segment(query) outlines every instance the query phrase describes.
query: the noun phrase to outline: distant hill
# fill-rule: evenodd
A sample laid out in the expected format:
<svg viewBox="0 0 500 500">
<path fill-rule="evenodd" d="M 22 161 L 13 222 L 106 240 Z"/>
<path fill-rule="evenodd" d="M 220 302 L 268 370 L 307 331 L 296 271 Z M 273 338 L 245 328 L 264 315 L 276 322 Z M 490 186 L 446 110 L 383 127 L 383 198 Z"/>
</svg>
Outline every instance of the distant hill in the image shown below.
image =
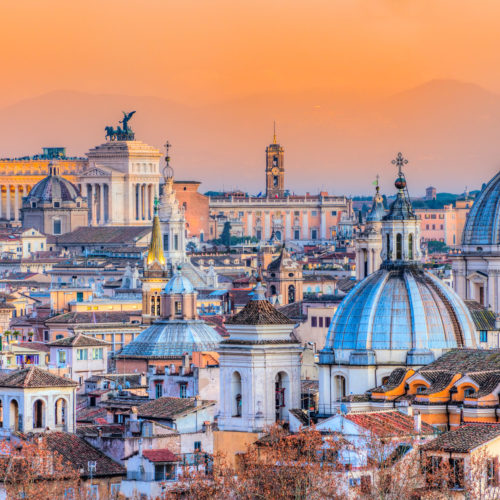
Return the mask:
<svg viewBox="0 0 500 500">
<path fill-rule="evenodd" d="M 104 125 L 117 125 L 122 110 L 138 110 L 131 123 L 137 138 L 159 147 L 168 139 L 173 145 L 171 156 L 177 179 L 196 179 L 203 182 L 202 191 L 240 188 L 255 194 L 264 189 L 264 150 L 272 138 L 272 121 L 278 122 L 278 139 L 285 148 L 286 184 L 291 190 L 298 192 L 324 190 L 338 194 L 369 193 L 375 174 L 380 173 L 382 192 L 392 195 L 395 170 L 390 162 L 399 150 L 410 160 L 406 170 L 412 197 L 423 195 L 425 187 L 434 184 L 440 191 L 463 192 L 465 188 L 478 189 L 497 172 L 500 164 L 500 96 L 475 85 L 449 80 L 439 79 L 383 99 L 372 100 L 331 93 L 272 94 L 260 95 L 204 107 L 188 107 L 163 98 L 110 95 L 96 95 L 70 91 L 56 91 L 19 102 L 0 110 L 0 157 L 36 154 L 44 146 L 66 146 L 70 154 L 83 154 L 91 147 L 104 141 Z"/>
</svg>

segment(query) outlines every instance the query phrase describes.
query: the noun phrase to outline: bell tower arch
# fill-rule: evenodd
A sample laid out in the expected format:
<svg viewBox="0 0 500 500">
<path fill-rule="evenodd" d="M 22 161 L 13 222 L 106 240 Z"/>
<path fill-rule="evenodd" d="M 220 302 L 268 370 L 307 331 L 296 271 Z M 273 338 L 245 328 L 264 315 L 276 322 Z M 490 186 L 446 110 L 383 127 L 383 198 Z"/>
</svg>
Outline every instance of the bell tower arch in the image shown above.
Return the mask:
<svg viewBox="0 0 500 500">
<path fill-rule="evenodd" d="M 274 125 L 273 143 L 266 148 L 266 197 L 279 198 L 283 198 L 285 189 L 284 184 L 284 149 L 281 145 L 277 143 L 275 126 Z"/>
</svg>

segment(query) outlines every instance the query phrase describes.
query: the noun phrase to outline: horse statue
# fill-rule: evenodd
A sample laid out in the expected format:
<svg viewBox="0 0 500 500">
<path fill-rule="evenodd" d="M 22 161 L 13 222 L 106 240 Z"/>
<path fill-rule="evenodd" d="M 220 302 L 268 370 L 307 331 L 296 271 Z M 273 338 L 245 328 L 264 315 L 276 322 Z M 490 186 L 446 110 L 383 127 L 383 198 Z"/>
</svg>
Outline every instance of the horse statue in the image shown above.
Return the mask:
<svg viewBox="0 0 500 500">
<path fill-rule="evenodd" d="M 116 132 L 112 126 L 106 126 L 105 129 L 106 134 L 105 138 L 108 138 L 113 141 L 116 136 Z"/>
</svg>

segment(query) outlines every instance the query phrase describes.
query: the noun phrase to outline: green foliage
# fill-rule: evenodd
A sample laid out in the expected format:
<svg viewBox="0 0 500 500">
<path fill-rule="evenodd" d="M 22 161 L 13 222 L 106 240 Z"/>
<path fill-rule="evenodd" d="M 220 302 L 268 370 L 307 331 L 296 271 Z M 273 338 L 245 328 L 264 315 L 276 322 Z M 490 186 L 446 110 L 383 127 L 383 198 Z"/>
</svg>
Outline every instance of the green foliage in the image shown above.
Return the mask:
<svg viewBox="0 0 500 500">
<path fill-rule="evenodd" d="M 427 246 L 429 254 L 436 253 L 443 253 L 448 251 L 448 248 L 444 242 L 433 240 L 427 242 Z"/>
<path fill-rule="evenodd" d="M 221 244 L 222 244 L 228 247 L 231 245 L 231 223 L 227 220 L 224 224 L 224 225 L 220 240 L 221 240 Z"/>
</svg>

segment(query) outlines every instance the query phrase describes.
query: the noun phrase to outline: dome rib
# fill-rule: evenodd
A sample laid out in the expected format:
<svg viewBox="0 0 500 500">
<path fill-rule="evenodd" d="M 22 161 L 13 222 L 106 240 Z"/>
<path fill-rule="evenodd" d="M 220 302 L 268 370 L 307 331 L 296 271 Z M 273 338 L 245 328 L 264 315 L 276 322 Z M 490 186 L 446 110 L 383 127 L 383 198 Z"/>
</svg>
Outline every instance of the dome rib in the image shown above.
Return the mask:
<svg viewBox="0 0 500 500">
<path fill-rule="evenodd" d="M 500 245 L 500 172 L 498 172 L 488 183 L 477 197 L 468 215 L 463 233 L 462 242 L 463 245 Z"/>
</svg>

